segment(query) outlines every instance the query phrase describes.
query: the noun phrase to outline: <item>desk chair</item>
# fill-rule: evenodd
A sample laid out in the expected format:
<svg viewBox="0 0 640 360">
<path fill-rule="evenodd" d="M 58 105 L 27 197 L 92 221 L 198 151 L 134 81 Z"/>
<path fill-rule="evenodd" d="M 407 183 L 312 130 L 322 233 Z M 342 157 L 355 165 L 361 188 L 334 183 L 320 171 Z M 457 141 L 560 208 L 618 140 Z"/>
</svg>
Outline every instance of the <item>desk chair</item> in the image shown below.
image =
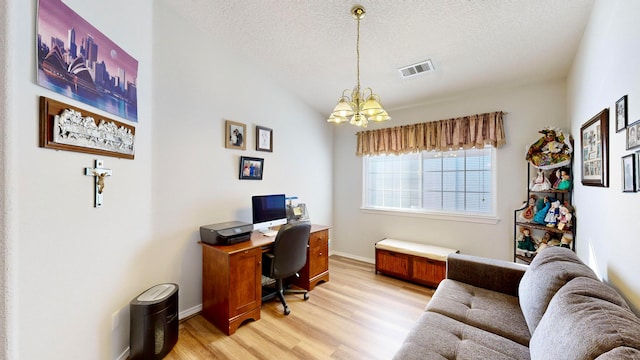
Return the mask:
<svg viewBox="0 0 640 360">
<path fill-rule="evenodd" d="M 296 224 L 288 224 L 280 228 L 276 236 L 273 247 L 272 252 L 263 254 L 263 292 L 262 301 L 264 302 L 272 299 L 277 296 L 284 307 L 284 314 L 289 315 L 290 311 L 283 294 L 296 293 L 304 294 L 304 300 L 308 300 L 309 296 L 307 290 L 302 290 L 284 289 L 283 280 L 294 275 L 299 277 L 298 273 L 304 266 L 307 260 L 307 250 L 311 225 L 306 223 L 298 223 Z M 265 278 L 275 280 L 275 289 L 265 286 Z"/>
</svg>

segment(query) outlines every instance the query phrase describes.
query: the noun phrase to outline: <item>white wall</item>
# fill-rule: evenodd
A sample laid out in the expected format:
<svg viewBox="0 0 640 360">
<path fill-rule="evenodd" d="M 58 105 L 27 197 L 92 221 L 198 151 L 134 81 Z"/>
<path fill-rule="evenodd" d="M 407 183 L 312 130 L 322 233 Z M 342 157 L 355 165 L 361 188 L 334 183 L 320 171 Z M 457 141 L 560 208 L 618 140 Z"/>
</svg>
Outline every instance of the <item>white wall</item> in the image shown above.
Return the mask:
<svg viewBox="0 0 640 360">
<path fill-rule="evenodd" d="M 336 252 L 354 255 L 359 258 L 374 260 L 374 242 L 386 237 L 422 242 L 457 249 L 464 253 L 513 261 L 513 212 L 527 197 L 527 166 L 524 159 L 526 147 L 542 135 L 537 132 L 545 126 L 554 126 L 566 129 L 567 125 L 565 103 L 566 99 L 564 79 L 548 83 L 501 89 L 483 89 L 466 93 L 456 97 L 411 108 L 390 111 L 391 122 L 370 126 L 383 127 L 397 126 L 410 123 L 418 123 L 502 110 L 508 113 L 504 119 L 507 144 L 497 150 L 497 214 L 500 220 L 497 224 L 484 224 L 438 220 L 416 217 L 382 215 L 363 213 L 360 209 L 362 201 L 362 159 L 355 156 L 356 140 L 354 127 L 345 126 L 335 131 L 334 172 L 334 190 L 335 212 L 332 249 Z"/>
<path fill-rule="evenodd" d="M 152 237 L 151 226 L 151 97 L 151 0 L 134 2 L 119 0 L 104 2 L 69 0 L 65 2 L 139 61 L 138 96 L 137 152 L 135 161 L 104 157 L 105 165 L 113 170 L 113 176 L 106 180 L 104 208 L 93 209 L 93 179 L 83 175 L 84 167 L 92 166 L 98 156 L 38 148 L 39 114 L 38 96 L 43 95 L 83 108 L 88 107 L 35 85 L 36 1 L 11 0 L 9 18 L 21 20 L 11 23 L 8 103 L 9 147 L 7 192 L 11 205 L 7 213 L 9 228 L 7 232 L 11 255 L 7 262 L 12 277 L 11 322 L 9 341 L 11 359 L 51 359 L 74 358 L 113 359 L 124 349 L 123 344 L 128 343 L 128 302 L 148 284 L 137 275 L 154 266 L 154 259 L 143 256 L 146 245 Z M 122 309 L 118 317 L 122 325 L 112 333 L 111 314 Z M 138 30 L 130 31 L 133 23 Z"/>
<path fill-rule="evenodd" d="M 640 10 L 640 2 L 628 0 L 597 1 L 593 9 L 590 20 L 568 80 L 568 110 L 573 136 L 579 140 L 581 125 L 605 108 L 610 108 L 609 145 L 609 176 L 610 184 L 608 188 L 586 187 L 577 182 L 575 188 L 576 209 L 579 222 L 577 235 L 580 240 L 577 249 L 579 256 L 589 262 L 599 275 L 623 293 L 634 305 L 637 314 L 640 307 L 640 263 L 638 259 L 638 236 L 640 229 L 638 214 L 640 207 L 640 193 L 622 193 L 621 157 L 640 149 L 626 150 L 625 132 L 616 133 L 615 122 L 615 102 L 624 95 L 628 94 L 629 124 L 640 119 L 640 69 L 636 61 L 640 55 L 640 23 L 636 20 Z M 580 161 L 576 161 L 575 169 L 578 174 Z M 581 159 L 579 151 L 577 160 Z"/>
<path fill-rule="evenodd" d="M 9 254 L 8 249 L 6 212 L 7 207 L 6 174 L 4 170 L 7 164 L 6 158 L 8 156 L 6 148 L 8 143 L 8 122 L 6 121 L 8 108 L 7 95 L 6 97 L 8 83 L 7 76 L 8 72 L 7 53 L 7 39 L 5 35 L 8 31 L 10 22 L 8 15 L 8 6 L 6 2 L 1 2 L 0 7 L 0 46 L 0 256 L 3 266 L 0 266 L 0 359 L 4 359 L 8 358 L 8 321 L 7 317 L 9 306 L 10 291 L 9 282 L 9 271 L 6 260 Z"/>
<path fill-rule="evenodd" d="M 138 60 L 138 116 L 135 161 L 101 156 L 114 175 L 106 179 L 104 207 L 93 209 L 93 180 L 82 173 L 99 156 L 38 148 L 38 96 L 43 95 L 95 112 L 102 112 L 47 90 L 35 84 L 35 26 L 37 1 L 9 0 L 9 19 L 15 19 L 5 40 L 11 44 L 8 66 L 1 71 L 7 78 L 7 108 L 0 111 L 7 140 L 2 146 L 3 180 L 2 238 L 7 240 L 8 307 L 1 320 L 8 319 L 7 359 L 114 359 L 122 356 L 129 344 L 129 301 L 147 288 L 164 281 L 180 284 L 180 312 L 197 309 L 201 302 L 201 260 L 197 231 L 200 225 L 235 219 L 250 221 L 250 195 L 257 193 L 282 192 L 298 196 L 309 204 L 313 222 L 331 225 L 331 127 L 326 127 L 323 119 L 274 82 L 259 73 L 259 68 L 220 45 L 214 34 L 202 34 L 170 12 L 167 1 L 108 1 L 64 0 L 68 5 Z M 223 120 L 228 118 L 248 124 L 248 151 L 227 150 L 223 146 Z M 265 157 L 264 181 L 238 181 L 239 155 Z M 254 152 L 255 124 L 274 128 L 274 153 Z M 112 313 L 121 324 L 112 331 Z"/>
<path fill-rule="evenodd" d="M 154 15 L 154 113 L 153 230 L 155 234 L 151 251 L 163 254 L 172 277 L 179 280 L 181 287 L 180 309 L 188 309 L 201 304 L 201 250 L 199 244 L 199 226 L 233 220 L 251 222 L 251 195 L 278 193 L 297 196 L 308 205 L 312 222 L 331 226 L 332 129 L 322 116 L 301 103 L 299 99 L 274 83 L 259 66 L 235 54 L 233 50 L 214 34 L 202 33 L 185 19 L 178 17 L 165 0 L 156 1 Z M 247 124 L 246 151 L 224 148 L 225 119 Z M 238 180 L 240 156 L 264 158 L 263 181 Z M 273 153 L 255 151 L 255 125 L 273 128 Z"/>
</svg>

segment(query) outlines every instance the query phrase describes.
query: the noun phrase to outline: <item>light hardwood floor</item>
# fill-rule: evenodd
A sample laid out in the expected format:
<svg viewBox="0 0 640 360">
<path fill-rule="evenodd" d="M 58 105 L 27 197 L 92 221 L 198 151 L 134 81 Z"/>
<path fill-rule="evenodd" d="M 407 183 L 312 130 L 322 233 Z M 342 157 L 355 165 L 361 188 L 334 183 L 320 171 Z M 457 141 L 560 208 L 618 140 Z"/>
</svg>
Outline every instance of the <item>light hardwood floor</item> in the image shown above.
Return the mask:
<svg viewBox="0 0 640 360">
<path fill-rule="evenodd" d="M 164 360 L 230 359 L 390 359 L 397 350 L 429 300 L 435 290 L 374 273 L 374 265 L 334 255 L 329 258 L 330 281 L 319 285 L 311 292 L 309 301 L 303 301 L 302 295 L 288 295 L 287 300 L 292 314 L 284 316 L 278 299 L 262 304 L 261 320 L 245 322 L 233 336 L 226 336 L 199 314 L 179 324 L 179 341 Z"/>
</svg>

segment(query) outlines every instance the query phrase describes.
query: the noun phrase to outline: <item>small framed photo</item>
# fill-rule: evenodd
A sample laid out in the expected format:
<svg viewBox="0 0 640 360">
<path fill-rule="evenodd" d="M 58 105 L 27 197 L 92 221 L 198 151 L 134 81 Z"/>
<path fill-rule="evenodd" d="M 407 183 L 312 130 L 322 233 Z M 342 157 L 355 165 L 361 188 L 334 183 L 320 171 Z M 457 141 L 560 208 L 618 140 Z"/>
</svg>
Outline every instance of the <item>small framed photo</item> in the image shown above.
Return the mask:
<svg viewBox="0 0 640 360">
<path fill-rule="evenodd" d="M 264 163 L 264 159 L 260 158 L 248 157 L 241 156 L 240 158 L 239 179 L 254 180 L 262 180 Z"/>
<path fill-rule="evenodd" d="M 225 125 L 225 148 L 245 150 L 246 148 L 246 125 L 241 123 L 228 120 L 226 120 Z"/>
<path fill-rule="evenodd" d="M 638 120 L 626 127 L 626 149 L 629 150 L 640 146 L 640 120 Z"/>
<path fill-rule="evenodd" d="M 630 154 L 622 157 L 623 184 L 623 192 L 636 192 L 636 163 L 635 154 Z"/>
<path fill-rule="evenodd" d="M 260 126 L 256 126 L 256 150 L 258 151 L 273 152 L 273 131 L 272 129 Z"/>
<path fill-rule="evenodd" d="M 615 106 L 616 110 L 616 132 L 620 132 L 626 129 L 628 124 L 627 107 L 627 95 L 625 95 L 617 101 Z"/>
</svg>

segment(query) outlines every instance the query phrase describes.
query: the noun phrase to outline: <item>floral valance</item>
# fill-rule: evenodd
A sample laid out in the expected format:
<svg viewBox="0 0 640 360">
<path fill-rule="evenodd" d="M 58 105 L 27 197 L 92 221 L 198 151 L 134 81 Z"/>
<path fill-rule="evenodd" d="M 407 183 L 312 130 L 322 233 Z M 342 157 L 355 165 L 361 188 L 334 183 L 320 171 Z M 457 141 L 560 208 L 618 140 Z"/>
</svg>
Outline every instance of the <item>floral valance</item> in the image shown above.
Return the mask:
<svg viewBox="0 0 640 360">
<path fill-rule="evenodd" d="M 422 151 L 445 151 L 462 149 L 479 148 L 489 144 L 497 148 L 506 144 L 503 123 L 503 111 L 490 113 L 479 114 L 451 119 L 374 130 L 370 130 L 357 133 L 357 148 L 356 155 L 361 156 L 367 155 L 398 154 Z"/>
</svg>

